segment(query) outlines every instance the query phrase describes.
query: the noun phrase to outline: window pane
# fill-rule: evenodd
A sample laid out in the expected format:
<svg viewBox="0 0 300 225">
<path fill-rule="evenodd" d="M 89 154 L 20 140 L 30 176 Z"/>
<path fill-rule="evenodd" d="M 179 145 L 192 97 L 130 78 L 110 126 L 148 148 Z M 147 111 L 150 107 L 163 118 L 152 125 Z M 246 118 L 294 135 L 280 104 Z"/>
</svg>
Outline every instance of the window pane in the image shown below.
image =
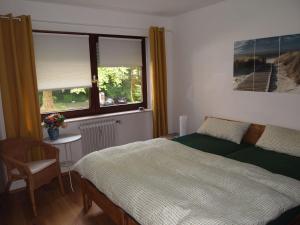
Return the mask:
<svg viewBox="0 0 300 225">
<path fill-rule="evenodd" d="M 69 111 L 72 110 L 77 110 L 89 108 L 89 96 L 90 96 L 88 88 L 75 88 L 71 89 L 49 90 L 39 91 L 39 97 L 40 109 L 41 113 Z"/>
<path fill-rule="evenodd" d="M 91 87 L 91 73 L 90 62 L 89 39 L 89 35 L 76 35 L 60 34 L 38 33 L 33 33 L 34 41 L 35 57 L 37 76 L 38 88 L 40 91 L 54 89 L 52 90 L 64 89 L 68 89 L 80 87 Z"/>
<path fill-rule="evenodd" d="M 143 98 L 142 93 L 142 68 L 140 65 L 135 67 L 98 67 L 98 84 L 99 92 L 100 106 L 106 106 L 126 104 L 137 103 L 141 103 Z"/>
</svg>

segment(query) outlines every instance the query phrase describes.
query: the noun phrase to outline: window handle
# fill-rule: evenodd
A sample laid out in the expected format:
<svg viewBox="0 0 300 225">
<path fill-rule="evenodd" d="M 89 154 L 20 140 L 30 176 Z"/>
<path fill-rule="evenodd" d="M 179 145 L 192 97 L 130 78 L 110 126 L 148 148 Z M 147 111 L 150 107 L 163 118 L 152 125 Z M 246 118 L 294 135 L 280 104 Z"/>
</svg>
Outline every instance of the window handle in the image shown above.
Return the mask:
<svg viewBox="0 0 300 225">
<path fill-rule="evenodd" d="M 92 83 L 94 83 L 92 84 L 98 83 L 98 78 L 97 80 L 96 75 L 93 75 Z"/>
</svg>

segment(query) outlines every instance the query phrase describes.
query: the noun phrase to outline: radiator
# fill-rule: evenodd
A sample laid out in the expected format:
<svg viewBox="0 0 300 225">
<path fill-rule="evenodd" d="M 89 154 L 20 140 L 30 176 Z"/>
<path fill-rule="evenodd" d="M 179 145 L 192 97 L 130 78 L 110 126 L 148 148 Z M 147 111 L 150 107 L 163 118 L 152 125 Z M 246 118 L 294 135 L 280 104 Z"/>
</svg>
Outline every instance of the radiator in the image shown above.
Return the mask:
<svg viewBox="0 0 300 225">
<path fill-rule="evenodd" d="M 109 147 L 114 146 L 116 141 L 116 125 L 121 122 L 118 120 L 100 120 L 102 121 L 96 120 L 98 121 L 91 121 L 87 123 L 82 124 L 79 126 L 80 132 L 82 136 L 81 143 L 82 141 L 82 151 L 83 155 L 85 155 L 94 151 L 103 149 Z"/>
</svg>

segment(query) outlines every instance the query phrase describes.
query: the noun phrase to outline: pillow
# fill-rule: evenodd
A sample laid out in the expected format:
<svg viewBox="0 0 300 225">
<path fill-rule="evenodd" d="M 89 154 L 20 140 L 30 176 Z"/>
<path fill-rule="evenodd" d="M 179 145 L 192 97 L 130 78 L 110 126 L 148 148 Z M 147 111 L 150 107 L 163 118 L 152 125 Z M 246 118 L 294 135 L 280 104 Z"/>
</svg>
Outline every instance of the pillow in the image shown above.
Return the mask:
<svg viewBox="0 0 300 225">
<path fill-rule="evenodd" d="M 198 133 L 207 135 L 215 137 L 222 139 L 228 140 L 235 143 L 240 144 L 243 137 L 250 125 L 249 123 L 240 122 L 234 121 L 230 121 L 221 119 L 213 118 L 207 118 L 197 132 Z"/>
<path fill-rule="evenodd" d="M 287 154 L 300 157 L 300 131 L 295 130 L 286 128 L 279 127 L 275 126 L 267 125 L 262 135 L 256 144 L 257 146 L 262 148 L 265 149 Z"/>
</svg>

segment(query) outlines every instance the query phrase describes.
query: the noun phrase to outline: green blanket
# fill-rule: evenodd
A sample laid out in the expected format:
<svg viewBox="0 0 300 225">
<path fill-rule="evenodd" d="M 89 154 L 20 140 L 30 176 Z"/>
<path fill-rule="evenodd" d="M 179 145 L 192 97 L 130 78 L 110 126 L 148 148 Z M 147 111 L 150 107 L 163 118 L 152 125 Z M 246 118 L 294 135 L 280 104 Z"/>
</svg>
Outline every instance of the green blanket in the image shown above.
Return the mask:
<svg viewBox="0 0 300 225">
<path fill-rule="evenodd" d="M 193 148 L 201 150 L 206 152 L 223 156 L 225 156 L 232 153 L 251 146 L 251 145 L 243 143 L 242 144 L 238 144 L 225 140 L 209 136 L 196 133 L 180 137 L 173 139 L 175 141 L 183 144 Z"/>
<path fill-rule="evenodd" d="M 280 174 L 296 179 L 300 181 L 300 157 L 292 156 L 272 151 L 265 150 L 258 147 L 254 146 L 237 151 L 226 156 L 227 157 L 239 161 L 255 165 L 261 167 L 274 173 Z"/>
</svg>

